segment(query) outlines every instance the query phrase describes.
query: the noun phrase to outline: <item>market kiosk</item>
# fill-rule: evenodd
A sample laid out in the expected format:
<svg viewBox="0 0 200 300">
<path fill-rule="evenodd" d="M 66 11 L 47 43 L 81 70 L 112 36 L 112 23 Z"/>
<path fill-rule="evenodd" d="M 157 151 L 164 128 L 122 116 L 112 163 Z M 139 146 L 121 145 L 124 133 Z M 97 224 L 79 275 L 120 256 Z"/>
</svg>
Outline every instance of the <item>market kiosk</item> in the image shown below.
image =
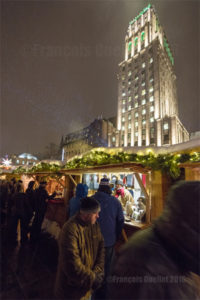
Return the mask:
<svg viewBox="0 0 200 300">
<path fill-rule="evenodd" d="M 79 183 L 86 183 L 89 187 L 89 195 L 94 194 L 98 187 L 100 180 L 103 176 L 107 176 L 112 183 L 113 179 L 120 178 L 123 180 L 126 179 L 127 188 L 133 188 L 135 203 L 141 195 L 145 200 L 145 221 L 141 222 L 140 218 L 134 218 L 134 214 L 127 216 L 125 211 L 125 225 L 123 235 L 124 240 L 126 241 L 128 237 L 138 230 L 148 227 L 153 219 L 157 217 L 161 212 L 163 208 L 164 199 L 167 188 L 163 189 L 163 181 L 165 181 L 165 185 L 168 183 L 164 176 L 158 171 L 153 171 L 149 168 L 144 167 L 140 164 L 134 163 L 119 163 L 117 164 L 113 164 L 83 168 L 81 169 L 72 169 L 63 171 L 65 175 L 65 182 L 66 196 L 65 198 L 66 210 L 68 210 L 69 202 L 75 186 Z"/>
</svg>

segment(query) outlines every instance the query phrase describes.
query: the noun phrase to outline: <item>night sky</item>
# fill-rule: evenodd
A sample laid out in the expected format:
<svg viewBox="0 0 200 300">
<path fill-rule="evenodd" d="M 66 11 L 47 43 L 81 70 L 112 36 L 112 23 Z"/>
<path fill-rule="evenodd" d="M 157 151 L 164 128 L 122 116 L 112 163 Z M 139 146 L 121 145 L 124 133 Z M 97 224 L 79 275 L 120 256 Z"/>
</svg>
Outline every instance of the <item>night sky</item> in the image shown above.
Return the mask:
<svg viewBox="0 0 200 300">
<path fill-rule="evenodd" d="M 117 81 L 118 65 L 124 58 L 124 40 L 129 23 L 149 2 L 141 0 L 137 1 L 120 0 L 114 1 L 84 0 L 80 1 L 18 1 L 1 1 L 1 108 L 0 155 L 28 152 L 33 154 L 44 151 L 45 147 L 51 142 L 59 144 L 62 136 L 86 126 L 96 118 L 101 115 L 106 118 L 117 115 L 117 94 L 118 88 Z M 179 114 L 181 120 L 189 132 L 200 130 L 199 117 L 200 113 L 199 106 L 198 74 L 199 70 L 199 31 L 198 16 L 200 1 L 191 1 L 160 0 L 150 2 L 155 5 L 161 25 L 163 26 L 174 54 L 177 79 Z"/>
</svg>

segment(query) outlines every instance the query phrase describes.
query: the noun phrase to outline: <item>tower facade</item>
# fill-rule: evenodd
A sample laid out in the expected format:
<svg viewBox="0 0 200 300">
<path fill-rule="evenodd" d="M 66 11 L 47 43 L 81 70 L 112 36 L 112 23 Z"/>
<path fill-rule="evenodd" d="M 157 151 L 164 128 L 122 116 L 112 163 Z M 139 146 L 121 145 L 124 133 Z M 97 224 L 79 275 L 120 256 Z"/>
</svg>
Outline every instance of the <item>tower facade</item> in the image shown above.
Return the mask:
<svg viewBox="0 0 200 300">
<path fill-rule="evenodd" d="M 149 4 L 142 12 L 129 23 L 128 30 L 125 39 L 125 59 L 119 64 L 118 83 L 118 101 L 117 124 L 117 129 L 115 134 L 110 135 L 109 140 L 109 146 L 123 147 L 132 146 L 148 146 L 152 145 L 157 146 L 177 144 L 189 140 L 189 134 L 180 121 L 178 117 L 178 108 L 176 86 L 176 78 L 174 70 L 174 58 L 166 36 L 163 29 L 160 25 L 154 7 Z"/>
</svg>

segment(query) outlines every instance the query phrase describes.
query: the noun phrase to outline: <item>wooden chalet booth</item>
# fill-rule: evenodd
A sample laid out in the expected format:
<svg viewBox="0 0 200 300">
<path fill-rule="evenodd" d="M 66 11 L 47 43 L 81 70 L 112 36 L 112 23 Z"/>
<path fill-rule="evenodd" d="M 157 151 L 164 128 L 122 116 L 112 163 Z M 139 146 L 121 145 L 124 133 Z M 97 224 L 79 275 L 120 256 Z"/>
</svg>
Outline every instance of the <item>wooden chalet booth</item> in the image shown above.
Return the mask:
<svg viewBox="0 0 200 300">
<path fill-rule="evenodd" d="M 21 174 L 21 178 L 27 187 L 29 180 L 35 180 L 38 182 L 42 179 L 46 179 L 48 183 L 48 192 L 52 194 L 55 190 L 59 192 L 57 198 L 49 202 L 44 224 L 44 228 L 58 238 L 60 230 L 64 223 L 68 219 L 69 201 L 73 196 L 78 183 L 86 183 L 89 187 L 89 197 L 97 191 L 101 178 L 106 175 L 110 180 L 111 183 L 117 179 L 134 178 L 134 200 L 137 201 L 138 197 L 142 195 L 146 201 L 146 218 L 144 223 L 125 216 L 124 240 L 138 230 L 148 227 L 154 219 L 158 217 L 162 212 L 167 194 L 170 187 L 177 180 L 200 180 L 200 150 L 199 141 L 188 141 L 190 142 L 159 149 L 153 149 L 152 154 L 150 155 L 135 153 L 132 158 L 135 162 L 117 162 L 113 163 L 107 160 L 105 164 L 102 164 L 102 161 L 95 163 L 98 157 L 104 157 L 105 149 L 100 152 L 97 151 L 89 152 L 88 156 L 83 158 L 85 167 L 79 168 L 76 162 L 80 162 L 81 158 L 75 158 L 75 162 L 67 164 L 65 169 L 61 168 L 54 172 L 51 171 Z M 182 171 L 176 176 L 169 176 L 169 166 L 171 166 L 173 172 Z M 124 158 L 128 152 L 124 148 L 120 153 Z M 152 168 L 147 166 L 147 161 L 152 159 Z M 167 164 L 168 172 L 164 172 L 162 166 Z M 118 159 L 118 154 L 114 157 Z M 30 177 L 27 180 L 27 175 Z"/>
<path fill-rule="evenodd" d="M 163 209 L 164 201 L 169 185 L 169 182 L 166 177 L 159 171 L 154 171 L 149 168 L 144 167 L 140 164 L 134 163 L 119 163 L 117 164 L 113 164 L 91 167 L 80 169 L 72 169 L 64 171 L 65 177 L 65 190 L 66 188 L 65 197 L 66 211 L 68 211 L 69 201 L 73 194 L 74 189 L 78 183 L 85 182 L 84 178 L 88 175 L 91 176 L 97 176 L 99 183 L 101 178 L 105 175 L 110 179 L 116 176 L 119 180 L 120 175 L 122 176 L 133 175 L 137 184 L 137 188 L 146 199 L 146 219 L 144 223 L 138 222 L 125 217 L 125 224 L 123 236 L 126 241 L 128 237 L 136 231 L 144 228 L 148 227 L 153 219 L 160 215 Z M 89 189 L 89 195 L 93 195 L 96 190 L 94 189 Z M 141 177 L 145 178 L 145 184 Z"/>
</svg>

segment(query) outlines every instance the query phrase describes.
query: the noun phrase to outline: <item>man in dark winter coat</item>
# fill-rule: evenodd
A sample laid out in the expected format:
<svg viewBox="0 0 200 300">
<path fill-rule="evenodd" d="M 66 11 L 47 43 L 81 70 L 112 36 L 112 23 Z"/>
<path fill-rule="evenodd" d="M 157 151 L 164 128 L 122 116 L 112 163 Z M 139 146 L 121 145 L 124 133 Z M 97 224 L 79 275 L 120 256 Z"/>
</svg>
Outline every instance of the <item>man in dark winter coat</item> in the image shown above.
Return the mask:
<svg viewBox="0 0 200 300">
<path fill-rule="evenodd" d="M 111 189 L 109 183 L 109 178 L 102 178 L 99 185 L 98 191 L 94 194 L 94 198 L 100 202 L 101 210 L 99 216 L 98 222 L 100 226 L 102 234 L 104 238 L 105 248 L 105 275 L 104 282 L 102 286 L 96 293 L 95 298 L 98 299 L 104 299 L 106 294 L 106 279 L 109 274 L 111 261 L 113 256 L 114 250 L 114 246 L 116 242 L 122 231 L 124 223 L 124 218 L 122 206 L 119 200 L 115 197 L 111 195 Z"/>
<path fill-rule="evenodd" d="M 110 281 L 108 299 L 139 299 L 143 300 L 148 299 L 176 300 L 181 299 L 189 300 L 196 299 L 200 299 L 198 293 L 193 276 L 192 272 L 200 276 L 200 186 L 200 182 L 196 181 L 190 181 L 186 182 L 181 182 L 171 188 L 163 213 L 154 223 L 150 228 L 136 233 L 122 249 L 113 267 L 112 274 L 109 279 Z"/>
<path fill-rule="evenodd" d="M 41 231 L 42 221 L 43 223 L 44 218 L 47 208 L 48 200 L 54 198 L 56 194 L 56 192 L 55 192 L 51 195 L 48 194 L 46 190 L 47 181 L 43 181 L 41 182 L 40 183 L 39 188 L 35 190 L 34 201 L 35 201 L 34 205 L 35 211 L 35 215 L 32 226 L 30 232 L 30 237 L 32 241 L 34 241 L 38 239 L 40 235 Z"/>
<path fill-rule="evenodd" d="M 21 241 L 21 243 L 26 242 L 28 238 L 27 233 L 28 235 L 28 226 L 31 216 L 32 218 L 33 211 L 29 201 L 26 195 L 23 191 L 23 187 L 22 184 L 18 183 L 16 188 L 16 192 L 14 194 L 12 198 L 13 206 L 12 204 L 11 216 L 11 220 L 10 229 L 11 239 L 15 242 L 17 242 L 17 229 L 18 221 L 20 220 Z"/>
<path fill-rule="evenodd" d="M 59 257 L 56 281 L 55 292 L 57 299 L 69 299 L 83 300 L 90 299 L 92 290 L 94 290 L 102 283 L 104 268 L 104 246 L 103 237 L 100 230 L 99 225 L 96 221 L 98 217 L 100 206 L 97 200 L 92 197 L 86 197 L 81 200 L 80 212 L 69 219 L 64 225 L 61 232 L 59 242 Z"/>
</svg>

